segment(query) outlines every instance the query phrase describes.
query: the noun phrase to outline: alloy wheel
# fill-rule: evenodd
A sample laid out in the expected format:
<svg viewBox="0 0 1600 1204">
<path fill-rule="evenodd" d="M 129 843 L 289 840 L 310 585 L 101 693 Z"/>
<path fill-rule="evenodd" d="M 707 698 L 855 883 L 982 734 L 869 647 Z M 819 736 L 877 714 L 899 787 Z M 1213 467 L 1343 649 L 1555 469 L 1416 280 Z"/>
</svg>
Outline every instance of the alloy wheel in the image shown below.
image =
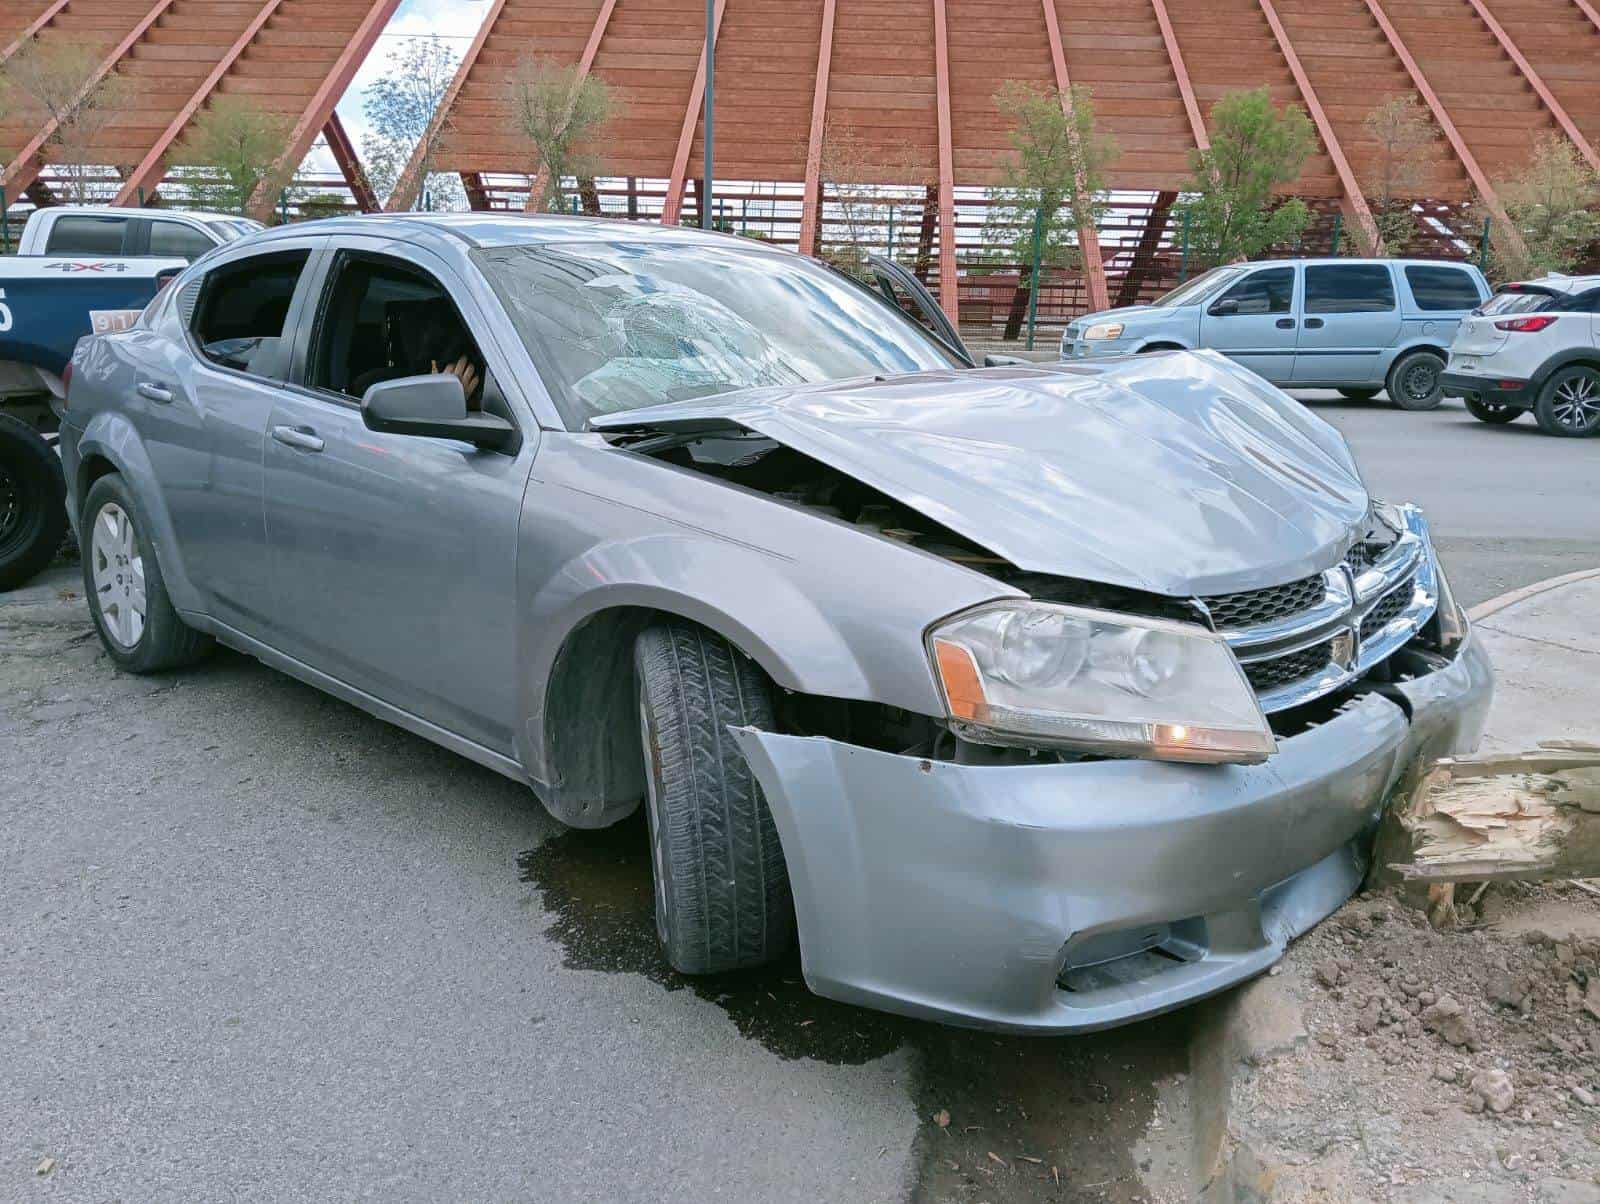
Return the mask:
<svg viewBox="0 0 1600 1204">
<path fill-rule="evenodd" d="M 92 576 L 98 607 L 107 635 L 121 648 L 130 650 L 137 646 L 145 630 L 147 601 L 144 564 L 132 522 L 128 514 L 115 502 L 108 502 L 98 512 L 91 538 Z"/>
<path fill-rule="evenodd" d="M 1592 373 L 1575 373 L 1560 383 L 1555 390 L 1550 408 L 1557 422 L 1564 428 L 1577 432 L 1587 432 L 1600 425 L 1600 375 Z"/>
</svg>

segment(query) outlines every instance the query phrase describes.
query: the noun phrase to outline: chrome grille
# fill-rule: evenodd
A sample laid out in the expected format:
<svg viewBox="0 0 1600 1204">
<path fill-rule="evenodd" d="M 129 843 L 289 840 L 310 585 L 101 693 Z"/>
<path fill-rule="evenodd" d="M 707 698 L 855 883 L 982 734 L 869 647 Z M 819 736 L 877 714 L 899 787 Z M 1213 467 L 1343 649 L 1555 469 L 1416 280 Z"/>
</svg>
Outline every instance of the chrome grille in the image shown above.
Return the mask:
<svg viewBox="0 0 1600 1204">
<path fill-rule="evenodd" d="M 1360 628 L 1361 639 L 1365 641 L 1379 633 L 1387 624 L 1404 611 L 1413 598 L 1414 592 L 1413 580 L 1409 578 L 1383 596 L 1373 607 L 1363 619 Z"/>
<path fill-rule="evenodd" d="M 1328 640 L 1313 646 L 1272 659 L 1243 665 L 1245 676 L 1259 694 L 1299 681 L 1323 670 L 1332 661 L 1332 641 Z"/>
<path fill-rule="evenodd" d="M 1256 590 L 1200 598 L 1211 614 L 1216 629 L 1231 630 L 1253 627 L 1288 617 L 1310 608 L 1324 598 L 1326 586 L 1322 573 L 1289 584 Z"/>
</svg>

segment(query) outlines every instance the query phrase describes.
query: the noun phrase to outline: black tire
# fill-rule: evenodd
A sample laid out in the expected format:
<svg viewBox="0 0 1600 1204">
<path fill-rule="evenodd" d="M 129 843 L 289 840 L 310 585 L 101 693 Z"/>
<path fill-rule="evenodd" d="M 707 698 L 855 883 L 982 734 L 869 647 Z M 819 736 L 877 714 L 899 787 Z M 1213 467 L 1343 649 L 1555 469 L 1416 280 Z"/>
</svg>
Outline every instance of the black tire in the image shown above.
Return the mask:
<svg viewBox="0 0 1600 1204">
<path fill-rule="evenodd" d="M 1562 368 L 1553 373 L 1540 392 L 1533 411 L 1539 426 L 1545 433 L 1561 437 L 1590 437 L 1600 431 L 1600 369 L 1588 365 L 1578 364 Z"/>
<path fill-rule="evenodd" d="M 54 450 L 30 426 L 9 415 L 0 414 L 0 591 L 20 587 L 49 564 L 61 547 L 67 528 L 64 480 L 60 461 Z"/>
<path fill-rule="evenodd" d="M 720 636 L 692 624 L 676 622 L 649 628 L 638 637 L 635 653 L 655 884 L 657 929 L 670 965 L 684 974 L 718 973 L 766 964 L 787 950 L 794 937 L 793 901 L 778 833 L 759 786 L 727 730 L 730 725 L 773 726 L 771 687 L 761 670 Z"/>
<path fill-rule="evenodd" d="M 1465 398 L 1464 403 L 1469 413 L 1482 422 L 1494 425 L 1506 424 L 1516 420 L 1525 411 L 1519 407 L 1493 402 L 1486 402 L 1476 398 Z"/>
<path fill-rule="evenodd" d="M 1401 355 L 1392 366 L 1386 380 L 1386 390 L 1390 399 L 1401 408 L 1410 412 L 1436 409 L 1443 401 L 1442 380 L 1445 361 L 1433 351 L 1417 350 Z"/>
<path fill-rule="evenodd" d="M 134 674 L 149 674 L 182 667 L 199 660 L 212 648 L 211 638 L 183 624 L 168 595 L 143 512 L 122 478 L 114 472 L 95 481 L 86 497 L 80 517 L 80 550 L 86 597 L 100 640 L 109 657 L 121 668 Z M 96 529 L 104 520 L 108 531 L 120 531 L 125 518 L 128 528 L 127 546 L 132 548 L 138 565 L 107 556 L 96 544 Z M 142 623 L 133 628 L 122 625 L 121 611 L 137 594 L 128 586 L 142 570 L 145 604 Z"/>
<path fill-rule="evenodd" d="M 1374 399 L 1381 390 L 1374 388 L 1339 387 L 1336 391 L 1345 398 L 1352 401 L 1365 402 Z"/>
</svg>

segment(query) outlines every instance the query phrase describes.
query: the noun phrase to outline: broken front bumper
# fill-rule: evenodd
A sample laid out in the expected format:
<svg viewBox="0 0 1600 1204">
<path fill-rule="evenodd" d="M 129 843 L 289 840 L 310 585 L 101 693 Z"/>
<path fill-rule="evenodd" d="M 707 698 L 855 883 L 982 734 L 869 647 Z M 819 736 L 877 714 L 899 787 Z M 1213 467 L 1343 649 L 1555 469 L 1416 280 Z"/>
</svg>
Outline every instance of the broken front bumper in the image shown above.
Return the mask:
<svg viewBox="0 0 1600 1204">
<path fill-rule="evenodd" d="M 986 768 L 904 757 L 822 739 L 739 729 L 734 733 L 764 790 L 781 835 L 794 892 L 805 976 L 812 990 L 831 998 L 940 1021 L 1019 1032 L 1063 1033 L 1111 1026 L 1174 1008 L 1259 973 L 1280 957 L 1289 941 L 1340 906 L 1364 877 L 1367 836 L 1397 775 L 1414 756 L 1467 751 L 1477 745 L 1493 690 L 1487 654 L 1470 638 L 1453 663 L 1398 687 L 1406 705 L 1376 694 L 1362 696 L 1325 724 L 1280 742 L 1279 752 L 1260 766 L 1193 766 L 1132 760 Z"/>
</svg>

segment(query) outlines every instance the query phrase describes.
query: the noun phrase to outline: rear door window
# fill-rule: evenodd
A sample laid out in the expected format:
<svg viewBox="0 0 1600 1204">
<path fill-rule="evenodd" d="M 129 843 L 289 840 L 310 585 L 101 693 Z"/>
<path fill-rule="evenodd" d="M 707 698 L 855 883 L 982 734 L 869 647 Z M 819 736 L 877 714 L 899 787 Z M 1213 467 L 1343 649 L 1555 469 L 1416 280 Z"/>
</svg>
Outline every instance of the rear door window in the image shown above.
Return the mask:
<svg viewBox="0 0 1600 1204">
<path fill-rule="evenodd" d="M 1310 265 L 1306 271 L 1304 311 L 1309 314 L 1383 312 L 1395 309 L 1395 292 L 1389 268 L 1383 264 Z"/>
<path fill-rule="evenodd" d="M 289 359 L 284 342 L 290 305 L 311 253 L 308 249 L 242 258 L 216 268 L 205 275 L 189 327 L 200 355 L 217 366 L 272 379 L 284 379 Z"/>
<path fill-rule="evenodd" d="M 192 261 L 210 250 L 216 243 L 200 230 L 181 222 L 162 220 L 153 220 L 150 225 L 148 254 L 154 257 L 180 258 Z"/>
<path fill-rule="evenodd" d="M 1237 305 L 1239 315 L 1288 313 L 1292 307 L 1294 280 L 1294 269 L 1290 266 L 1257 271 L 1232 286 L 1218 300 L 1218 304 L 1231 301 Z"/>
<path fill-rule="evenodd" d="M 55 255 L 120 256 L 123 250 L 124 233 L 130 219 L 122 215 L 80 214 L 59 216 L 51 226 L 45 253 Z"/>
<path fill-rule="evenodd" d="M 1485 316 L 1500 316 L 1536 312 L 1549 306 L 1555 298 L 1545 292 L 1518 290 L 1505 290 L 1497 293 L 1482 305 L 1480 312 Z"/>
<path fill-rule="evenodd" d="M 1471 310 L 1479 304 L 1480 298 L 1476 283 L 1470 274 L 1461 268 L 1429 265 L 1409 265 L 1404 269 L 1407 282 L 1417 307 L 1424 311 L 1460 311 Z"/>
</svg>

